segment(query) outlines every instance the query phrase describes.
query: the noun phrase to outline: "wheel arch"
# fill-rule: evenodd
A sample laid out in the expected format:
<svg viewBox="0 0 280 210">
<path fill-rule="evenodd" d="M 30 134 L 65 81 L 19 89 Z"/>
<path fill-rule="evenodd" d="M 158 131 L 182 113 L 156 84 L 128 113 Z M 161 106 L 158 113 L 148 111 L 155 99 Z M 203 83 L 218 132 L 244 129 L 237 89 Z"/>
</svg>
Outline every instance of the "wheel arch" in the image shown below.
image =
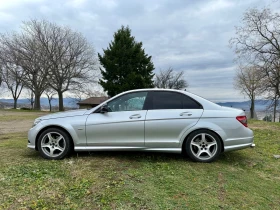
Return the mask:
<svg viewBox="0 0 280 210">
<path fill-rule="evenodd" d="M 224 142 L 220 134 L 216 131 L 212 129 L 206 128 L 199 128 L 195 129 L 188 133 L 185 137 L 181 146 L 181 149 L 183 153 L 186 153 L 185 149 L 185 145 L 188 138 L 191 134 L 200 130 L 206 130 L 210 131 L 214 133 L 218 136 L 222 146 L 221 151 L 222 152 L 224 152 Z"/>
<path fill-rule="evenodd" d="M 50 128 L 56 128 L 61 130 L 66 133 L 72 142 L 73 146 L 74 145 L 74 141 L 72 136 L 69 131 L 68 131 L 64 128 L 62 126 L 54 125 L 50 125 L 48 126 L 47 126 L 41 129 L 37 134 L 35 140 L 35 150 L 39 151 L 38 150 L 38 146 L 37 146 L 38 144 L 39 136 L 46 130 Z"/>
</svg>

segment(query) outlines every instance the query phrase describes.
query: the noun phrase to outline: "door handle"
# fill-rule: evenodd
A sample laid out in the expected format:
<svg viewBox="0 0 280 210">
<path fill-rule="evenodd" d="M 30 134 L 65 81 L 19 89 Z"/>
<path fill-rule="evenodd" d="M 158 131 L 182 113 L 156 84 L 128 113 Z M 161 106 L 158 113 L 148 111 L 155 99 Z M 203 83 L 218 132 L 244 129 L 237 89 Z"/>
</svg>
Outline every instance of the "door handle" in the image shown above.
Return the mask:
<svg viewBox="0 0 280 210">
<path fill-rule="evenodd" d="M 183 112 L 179 115 L 182 116 L 191 116 L 193 114 L 189 112 Z"/>
<path fill-rule="evenodd" d="M 141 118 L 141 115 L 139 114 L 136 114 L 132 115 L 128 118 L 133 119 Z"/>
</svg>

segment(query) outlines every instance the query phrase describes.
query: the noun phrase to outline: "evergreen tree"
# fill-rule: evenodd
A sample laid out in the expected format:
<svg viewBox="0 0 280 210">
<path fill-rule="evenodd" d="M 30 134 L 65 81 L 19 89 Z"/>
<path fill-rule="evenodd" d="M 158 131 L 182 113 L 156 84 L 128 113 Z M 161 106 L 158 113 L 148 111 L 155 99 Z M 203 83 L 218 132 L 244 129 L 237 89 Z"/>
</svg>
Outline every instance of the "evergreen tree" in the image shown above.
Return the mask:
<svg viewBox="0 0 280 210">
<path fill-rule="evenodd" d="M 98 54 L 99 59 L 104 68 L 104 71 L 101 68 L 102 78 L 99 82 L 106 92 L 107 91 L 109 96 L 113 96 L 118 94 L 124 91 L 135 89 L 145 88 L 149 88 L 153 87 L 153 81 L 152 79 L 154 75 L 152 71 L 154 70 L 154 66 L 151 60 L 152 57 L 147 55 L 142 47 L 142 42 L 136 42 L 134 37 L 131 35 L 131 31 L 128 26 L 126 27 L 122 26 L 114 35 L 114 40 L 110 43 L 108 48 L 104 50 L 104 55 Z"/>
</svg>

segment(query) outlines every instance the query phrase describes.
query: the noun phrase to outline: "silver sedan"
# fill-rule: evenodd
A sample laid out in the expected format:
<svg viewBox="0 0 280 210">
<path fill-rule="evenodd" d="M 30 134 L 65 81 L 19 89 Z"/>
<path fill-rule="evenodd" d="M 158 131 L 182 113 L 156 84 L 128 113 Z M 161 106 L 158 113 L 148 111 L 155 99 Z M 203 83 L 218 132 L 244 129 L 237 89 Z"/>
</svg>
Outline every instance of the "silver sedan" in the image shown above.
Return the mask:
<svg viewBox="0 0 280 210">
<path fill-rule="evenodd" d="M 148 151 L 182 153 L 187 154 L 192 160 L 202 162 L 210 162 L 214 160 L 223 152 L 242 149 L 249 147 L 253 145 L 253 133 L 247 126 L 247 121 L 246 116 L 243 110 L 224 107 L 218 105 L 196 95 L 185 91 L 164 89 L 141 89 L 124 92 L 110 99 L 96 107 L 89 110 L 81 110 L 64 112 L 47 115 L 36 119 L 33 126 L 29 131 L 28 136 L 28 147 L 39 151 L 40 155 L 44 158 L 49 159 L 61 159 L 70 154 L 73 150 L 78 151 Z"/>
</svg>

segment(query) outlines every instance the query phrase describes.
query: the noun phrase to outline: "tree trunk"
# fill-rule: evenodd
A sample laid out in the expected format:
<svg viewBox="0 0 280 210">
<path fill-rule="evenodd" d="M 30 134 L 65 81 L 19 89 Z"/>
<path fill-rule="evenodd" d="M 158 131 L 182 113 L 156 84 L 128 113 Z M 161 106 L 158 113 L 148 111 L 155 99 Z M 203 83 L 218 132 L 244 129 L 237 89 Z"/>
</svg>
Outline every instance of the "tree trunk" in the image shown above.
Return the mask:
<svg viewBox="0 0 280 210">
<path fill-rule="evenodd" d="M 34 104 L 34 110 L 41 110 L 40 101 L 40 97 L 41 95 L 37 93 L 34 93 L 35 97 Z"/>
<path fill-rule="evenodd" d="M 49 105 L 50 113 L 52 111 L 51 100 L 49 98 Z"/>
<path fill-rule="evenodd" d="M 14 109 L 17 109 L 17 98 L 14 98 Z"/>
<path fill-rule="evenodd" d="M 32 111 L 34 108 L 34 94 L 32 91 L 30 95 L 30 102 Z"/>
<path fill-rule="evenodd" d="M 254 99 L 251 100 L 250 114 L 250 118 L 253 119 L 254 117 Z"/>
<path fill-rule="evenodd" d="M 63 92 L 58 92 L 59 102 L 59 111 L 64 111 L 63 100 Z"/>
<path fill-rule="evenodd" d="M 275 100 L 273 112 L 273 122 L 276 122 L 276 110 L 277 104 L 276 100 Z"/>
</svg>

